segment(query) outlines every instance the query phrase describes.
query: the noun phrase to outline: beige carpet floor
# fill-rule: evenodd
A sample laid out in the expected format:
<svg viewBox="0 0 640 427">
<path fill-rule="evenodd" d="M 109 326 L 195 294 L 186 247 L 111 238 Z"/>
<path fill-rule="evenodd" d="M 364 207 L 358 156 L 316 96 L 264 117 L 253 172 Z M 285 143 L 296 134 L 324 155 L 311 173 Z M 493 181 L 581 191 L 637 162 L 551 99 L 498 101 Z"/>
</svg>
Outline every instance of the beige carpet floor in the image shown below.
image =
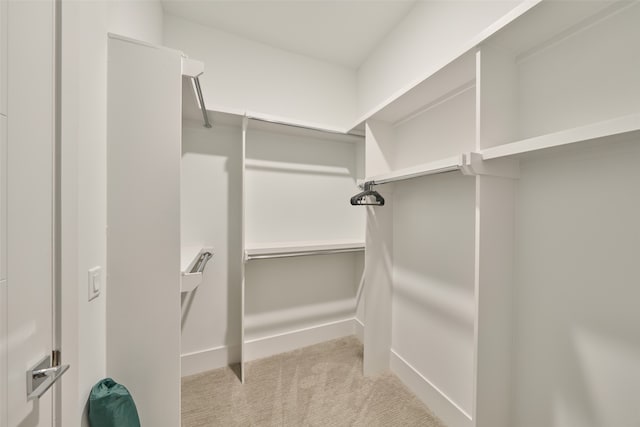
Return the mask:
<svg viewBox="0 0 640 427">
<path fill-rule="evenodd" d="M 362 376 L 362 344 L 354 337 L 346 337 L 248 363 L 246 374 L 246 383 L 242 386 L 234 372 L 229 367 L 182 378 L 182 427 L 218 426 L 289 426 L 293 427 L 312 426 L 382 426 L 386 427 L 405 426 L 445 427 L 391 372 L 367 378 Z"/>
</svg>

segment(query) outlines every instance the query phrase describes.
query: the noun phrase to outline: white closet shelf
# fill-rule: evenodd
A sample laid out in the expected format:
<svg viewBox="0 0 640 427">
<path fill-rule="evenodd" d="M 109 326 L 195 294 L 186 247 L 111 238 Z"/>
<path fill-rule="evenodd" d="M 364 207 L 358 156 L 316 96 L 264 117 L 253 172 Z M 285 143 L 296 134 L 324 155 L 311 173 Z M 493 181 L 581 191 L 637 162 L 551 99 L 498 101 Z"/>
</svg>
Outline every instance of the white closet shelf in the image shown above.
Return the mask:
<svg viewBox="0 0 640 427">
<path fill-rule="evenodd" d="M 400 169 L 384 174 L 368 177 L 364 181 L 373 181 L 377 184 L 382 184 L 423 176 L 458 170 L 460 170 L 464 163 L 464 154 L 458 155 L 414 166 Z"/>
<path fill-rule="evenodd" d="M 640 133 L 640 114 L 634 114 L 613 119 L 564 130 L 540 136 L 526 139 L 485 149 L 481 151 L 483 160 L 487 160 L 525 154 L 547 149 L 612 137 Z"/>
<path fill-rule="evenodd" d="M 245 250 L 245 260 L 294 257 L 298 256 L 317 255 L 364 251 L 365 247 L 365 242 L 358 240 L 335 240 L 333 241 L 312 241 L 290 242 L 265 243 L 257 244 L 248 244 Z"/>
<path fill-rule="evenodd" d="M 516 20 L 520 20 L 523 15 L 530 13 L 531 9 L 538 8 L 542 0 L 533 0 L 521 3 L 510 11 L 479 34 L 462 45 L 458 50 L 438 58 L 432 58 L 430 62 L 432 66 L 425 70 L 421 77 L 413 81 L 399 90 L 376 106 L 363 114 L 358 118 L 351 128 L 359 127 L 368 120 L 375 119 L 393 123 L 401 120 L 425 105 L 425 100 L 419 101 L 420 96 L 428 93 L 435 94 L 431 89 L 440 90 L 427 82 L 431 80 L 439 80 L 437 74 L 442 74 L 442 87 L 447 89 L 441 95 L 456 89 L 468 82 L 475 80 L 475 66 L 471 72 L 465 64 L 475 56 L 475 49 Z M 425 98 L 427 104 L 436 100 L 432 94 Z M 447 68 L 451 71 L 451 76 L 447 76 L 450 72 L 440 73 Z"/>
<path fill-rule="evenodd" d="M 475 51 L 468 51 L 417 85 L 400 97 L 395 99 L 371 116 L 369 119 L 380 120 L 388 123 L 397 124 L 409 120 L 422 112 L 451 98 L 460 92 L 471 89 L 475 86 L 476 72 Z"/>
<path fill-rule="evenodd" d="M 187 247 L 181 249 L 181 292 L 192 292 L 202 281 L 203 275 L 203 271 L 193 272 L 193 270 L 197 263 L 201 255 L 208 252 L 212 254 L 214 253 L 213 248 L 209 247 L 204 248 L 199 246 L 197 247 Z"/>
<path fill-rule="evenodd" d="M 511 25 L 507 25 L 488 38 L 487 42 L 509 52 L 517 58 L 521 58 L 555 43 L 574 34 L 598 21 L 627 7 L 632 6 L 633 2 L 618 1 L 566 2 L 541 1 L 527 13 L 523 14 Z"/>
<path fill-rule="evenodd" d="M 376 106 L 359 117 L 352 127 L 354 128 L 371 119 L 381 120 L 390 123 L 397 123 L 433 102 L 437 102 L 437 98 L 456 91 L 475 81 L 475 67 L 473 63 L 476 49 L 485 44 L 490 44 L 509 52 L 516 57 L 525 56 L 567 37 L 585 27 L 634 3 L 621 1 L 615 2 L 553 2 L 537 0 L 522 3 L 466 43 L 456 52 L 444 57 L 431 59 L 433 66 L 424 72 L 422 77 L 410 83 Z"/>
</svg>

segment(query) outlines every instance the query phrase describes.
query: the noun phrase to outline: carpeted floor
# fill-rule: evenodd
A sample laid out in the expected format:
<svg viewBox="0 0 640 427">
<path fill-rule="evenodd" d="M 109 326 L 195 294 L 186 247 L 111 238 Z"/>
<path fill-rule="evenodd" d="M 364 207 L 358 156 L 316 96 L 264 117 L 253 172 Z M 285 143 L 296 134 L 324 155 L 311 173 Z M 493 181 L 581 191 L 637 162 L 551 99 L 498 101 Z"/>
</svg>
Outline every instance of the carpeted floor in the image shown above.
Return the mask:
<svg viewBox="0 0 640 427">
<path fill-rule="evenodd" d="M 248 363 L 246 375 L 246 384 L 242 385 L 233 371 L 229 367 L 182 378 L 182 427 L 218 426 L 289 426 L 293 427 L 312 426 L 382 426 L 387 427 L 404 426 L 445 427 L 394 375 L 389 373 L 367 378 L 362 376 L 362 344 L 354 337 L 346 337 Z"/>
</svg>

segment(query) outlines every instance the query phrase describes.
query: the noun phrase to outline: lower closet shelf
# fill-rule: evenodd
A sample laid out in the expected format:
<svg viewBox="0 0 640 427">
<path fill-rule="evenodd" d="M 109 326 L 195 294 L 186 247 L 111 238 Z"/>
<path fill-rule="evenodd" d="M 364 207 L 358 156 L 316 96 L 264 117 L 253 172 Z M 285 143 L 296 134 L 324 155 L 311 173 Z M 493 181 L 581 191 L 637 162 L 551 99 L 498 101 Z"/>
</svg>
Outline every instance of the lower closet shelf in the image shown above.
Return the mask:
<svg viewBox="0 0 640 427">
<path fill-rule="evenodd" d="M 245 249 L 245 261 L 256 259 L 260 259 L 281 258 L 303 256 L 318 255 L 364 251 L 365 247 L 365 242 L 358 240 L 334 240 L 336 241 L 288 242 L 257 244 L 249 244 Z"/>
</svg>

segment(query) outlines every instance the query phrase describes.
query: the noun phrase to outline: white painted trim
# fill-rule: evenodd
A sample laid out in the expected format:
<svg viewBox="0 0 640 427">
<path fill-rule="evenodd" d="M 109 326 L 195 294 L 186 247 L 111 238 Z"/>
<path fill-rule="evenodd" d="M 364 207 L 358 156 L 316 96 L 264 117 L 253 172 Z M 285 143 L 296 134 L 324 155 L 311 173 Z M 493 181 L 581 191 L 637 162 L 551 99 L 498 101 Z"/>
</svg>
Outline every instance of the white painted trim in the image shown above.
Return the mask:
<svg viewBox="0 0 640 427">
<path fill-rule="evenodd" d="M 253 360 L 285 352 L 354 334 L 362 341 L 364 325 L 357 318 L 346 319 L 314 326 L 276 335 L 245 341 L 245 361 Z M 181 376 L 183 377 L 221 368 L 240 361 L 240 344 L 231 346 L 221 346 L 194 352 L 181 354 Z"/>
<path fill-rule="evenodd" d="M 182 75 L 185 77 L 189 77 L 194 78 L 198 77 L 204 73 L 204 63 L 190 58 L 182 57 Z"/>
<path fill-rule="evenodd" d="M 300 329 L 284 333 L 249 340 L 245 341 L 244 352 L 245 350 L 245 361 L 254 360 L 316 344 L 326 341 L 355 334 L 354 317 Z"/>
<path fill-rule="evenodd" d="M 482 159 L 487 160 L 519 155 L 546 149 L 552 148 L 604 138 L 622 134 L 629 134 L 640 131 L 640 114 L 629 115 L 568 129 L 497 146 L 485 149 L 481 151 Z"/>
<path fill-rule="evenodd" d="M 8 378 L 7 366 L 8 354 L 8 338 L 7 340 L 8 330 L 7 306 L 8 292 L 7 281 L 3 279 L 4 280 L 0 280 L 0 378 Z M 7 417 L 8 411 L 7 407 L 8 389 L 8 381 L 4 380 L 0 382 L 0 427 L 4 427 L 8 426 L 8 421 Z M 4 239 L 4 235 L 0 237 Z"/>
<path fill-rule="evenodd" d="M 187 57 L 182 51 L 159 45 L 132 38 L 122 35 L 114 33 L 108 32 L 106 36 L 110 39 L 116 40 L 154 49 L 163 50 L 163 51 L 172 52 L 176 53 L 182 57 Z"/>
<path fill-rule="evenodd" d="M 390 366 L 391 370 L 429 409 L 449 427 L 472 427 L 472 417 L 448 396 L 421 374 L 410 364 L 392 349 L 390 352 Z"/>
<path fill-rule="evenodd" d="M 203 372 L 228 366 L 234 363 L 238 363 L 240 359 L 240 345 L 234 345 L 232 346 L 221 346 L 204 350 L 183 354 L 181 356 L 181 376 L 183 377 Z"/>
<path fill-rule="evenodd" d="M 306 128 L 311 131 L 329 132 L 331 133 L 340 134 L 347 137 L 351 129 L 340 128 L 322 123 L 294 119 L 287 117 L 247 110 L 245 113 L 250 119 L 254 119 L 269 122 L 276 125 L 288 125 Z"/>
<path fill-rule="evenodd" d="M 360 319 L 356 318 L 354 318 L 354 326 L 355 330 L 354 335 L 358 338 L 360 342 L 364 343 L 364 328 L 365 328 L 364 324 Z"/>
</svg>

